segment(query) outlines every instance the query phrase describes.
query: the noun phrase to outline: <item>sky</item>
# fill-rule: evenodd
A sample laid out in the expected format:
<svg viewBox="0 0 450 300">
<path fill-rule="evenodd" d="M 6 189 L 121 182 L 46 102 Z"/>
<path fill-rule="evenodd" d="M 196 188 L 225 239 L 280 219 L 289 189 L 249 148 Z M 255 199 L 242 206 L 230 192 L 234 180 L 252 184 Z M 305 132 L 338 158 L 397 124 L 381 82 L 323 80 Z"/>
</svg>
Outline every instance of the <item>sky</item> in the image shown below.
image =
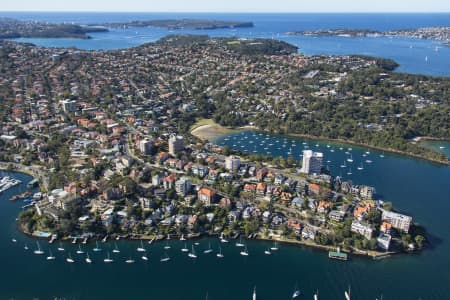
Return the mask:
<svg viewBox="0 0 450 300">
<path fill-rule="evenodd" d="M 450 0 L 445 0 L 333 0 L 216 0 L 94 0 L 0 0 L 0 11 L 83 11 L 144 12 L 450 12 Z"/>
</svg>

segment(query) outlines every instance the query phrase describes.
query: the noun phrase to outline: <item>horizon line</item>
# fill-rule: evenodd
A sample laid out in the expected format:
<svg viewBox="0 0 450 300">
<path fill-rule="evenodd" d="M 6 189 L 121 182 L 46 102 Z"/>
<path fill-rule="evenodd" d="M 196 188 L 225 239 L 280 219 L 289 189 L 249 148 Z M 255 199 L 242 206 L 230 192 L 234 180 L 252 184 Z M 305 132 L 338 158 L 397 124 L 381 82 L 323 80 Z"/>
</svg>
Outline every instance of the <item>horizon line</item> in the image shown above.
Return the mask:
<svg viewBox="0 0 450 300">
<path fill-rule="evenodd" d="M 96 10 L 0 10 L 0 13 L 156 13 L 167 14 L 174 13 L 197 14 L 450 14 L 450 11 L 403 11 L 298 11 L 294 12 L 288 11 L 256 11 L 258 12 L 251 11 L 136 11 L 132 10 L 128 11 L 114 10 L 106 11 Z"/>
</svg>

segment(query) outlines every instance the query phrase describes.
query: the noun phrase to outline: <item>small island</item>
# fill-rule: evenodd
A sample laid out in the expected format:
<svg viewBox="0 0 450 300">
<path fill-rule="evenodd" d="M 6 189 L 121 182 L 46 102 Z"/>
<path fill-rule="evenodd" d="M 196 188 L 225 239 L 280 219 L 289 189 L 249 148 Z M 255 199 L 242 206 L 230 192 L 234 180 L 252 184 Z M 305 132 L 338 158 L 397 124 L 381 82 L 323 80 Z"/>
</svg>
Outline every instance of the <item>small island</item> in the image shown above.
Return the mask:
<svg viewBox="0 0 450 300">
<path fill-rule="evenodd" d="M 0 39 L 27 38 L 66 38 L 89 39 L 90 37 L 87 33 L 96 32 L 105 32 L 109 29 L 93 26 L 85 26 L 73 24 L 57 24 L 45 22 L 27 21 L 21 21 L 9 18 L 0 18 Z"/>
<path fill-rule="evenodd" d="M 287 32 L 286 35 L 293 35 L 316 36 L 331 36 L 350 37 L 354 38 L 358 37 L 379 36 L 384 33 L 378 31 L 366 29 L 322 29 L 320 30 L 315 30 L 295 31 Z"/>
</svg>

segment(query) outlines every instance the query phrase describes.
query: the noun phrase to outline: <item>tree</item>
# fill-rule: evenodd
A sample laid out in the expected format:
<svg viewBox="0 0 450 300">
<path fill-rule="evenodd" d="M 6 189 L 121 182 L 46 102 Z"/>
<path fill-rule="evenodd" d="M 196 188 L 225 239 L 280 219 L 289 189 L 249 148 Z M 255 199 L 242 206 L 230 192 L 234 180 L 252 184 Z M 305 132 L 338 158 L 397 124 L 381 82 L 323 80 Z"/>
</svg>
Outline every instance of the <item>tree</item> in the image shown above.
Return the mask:
<svg viewBox="0 0 450 300">
<path fill-rule="evenodd" d="M 423 245 L 425 240 L 424 236 L 420 235 L 417 235 L 414 239 L 416 244 L 419 249 L 423 248 Z"/>
</svg>

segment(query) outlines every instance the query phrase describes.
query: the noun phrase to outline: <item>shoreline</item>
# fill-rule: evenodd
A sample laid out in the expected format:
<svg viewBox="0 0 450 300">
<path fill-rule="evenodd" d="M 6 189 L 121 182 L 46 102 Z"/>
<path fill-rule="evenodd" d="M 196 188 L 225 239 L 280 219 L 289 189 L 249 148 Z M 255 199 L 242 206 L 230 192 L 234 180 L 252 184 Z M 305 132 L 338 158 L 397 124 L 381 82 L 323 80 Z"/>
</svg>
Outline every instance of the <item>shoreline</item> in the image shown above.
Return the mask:
<svg viewBox="0 0 450 300">
<path fill-rule="evenodd" d="M 394 149 L 370 145 L 366 144 L 343 139 L 335 139 L 311 135 L 306 134 L 286 133 L 272 133 L 276 134 L 293 137 L 305 138 L 313 140 L 334 142 L 352 145 L 390 153 L 397 154 L 405 156 L 424 160 L 442 165 L 450 166 L 450 159 L 445 160 L 441 160 L 430 158 L 425 157 L 421 155 Z M 190 134 L 202 140 L 206 140 L 202 137 L 208 135 L 208 137 L 213 137 L 213 139 L 206 139 L 209 141 L 214 141 L 222 136 L 230 133 L 248 130 L 258 131 L 268 133 L 270 132 L 261 129 L 254 126 L 246 126 L 233 129 L 229 129 L 220 125 L 216 123 L 215 124 L 201 125 L 197 127 L 190 131 Z M 419 137 L 417 141 L 433 140 L 440 141 L 449 141 L 449 139 L 445 139 L 429 137 Z M 208 132 L 209 127 L 206 126 L 214 126 L 216 132 Z M 220 130 L 225 130 L 225 133 L 221 133 Z M 205 130 L 207 132 L 201 132 Z M 226 132 L 227 129 L 230 132 Z"/>
<path fill-rule="evenodd" d="M 292 246 L 300 248 L 309 248 L 313 250 L 319 250 L 320 252 L 335 251 L 336 246 L 320 245 L 314 242 L 273 236 L 267 237 L 263 237 L 258 233 L 252 238 L 242 238 L 245 240 L 251 240 L 259 242 L 277 242 L 288 246 Z M 132 241 L 143 241 L 148 242 L 152 241 L 152 244 L 165 241 L 172 240 L 182 241 L 180 235 L 172 235 L 169 239 L 163 235 L 151 235 L 137 236 L 128 234 L 124 236 L 116 234 L 107 235 L 108 239 L 104 242 L 99 239 L 95 240 L 104 243 L 108 243 L 113 241 L 117 241 L 116 237 L 120 237 L 119 240 Z M 363 250 L 355 251 L 341 250 L 341 252 L 353 256 L 377 260 L 388 258 L 394 255 L 409 254 L 415 253 L 416 251 L 408 253 L 391 251 L 389 252 L 382 252 L 371 250 Z M 214 233 L 193 233 L 185 237 L 185 241 L 218 238 L 220 234 Z M 35 238 L 33 239 L 50 241 L 52 237 L 41 237 L 25 231 L 17 224 L 17 230 L 30 238 Z M 72 244 L 73 237 L 65 236 L 54 241 L 58 241 Z M 236 240 L 239 235 L 235 235 L 232 237 L 227 237 L 228 241 Z M 93 243 L 95 236 L 90 238 L 86 244 Z M 80 237 L 75 244 L 82 244 L 82 237 Z"/>
</svg>

